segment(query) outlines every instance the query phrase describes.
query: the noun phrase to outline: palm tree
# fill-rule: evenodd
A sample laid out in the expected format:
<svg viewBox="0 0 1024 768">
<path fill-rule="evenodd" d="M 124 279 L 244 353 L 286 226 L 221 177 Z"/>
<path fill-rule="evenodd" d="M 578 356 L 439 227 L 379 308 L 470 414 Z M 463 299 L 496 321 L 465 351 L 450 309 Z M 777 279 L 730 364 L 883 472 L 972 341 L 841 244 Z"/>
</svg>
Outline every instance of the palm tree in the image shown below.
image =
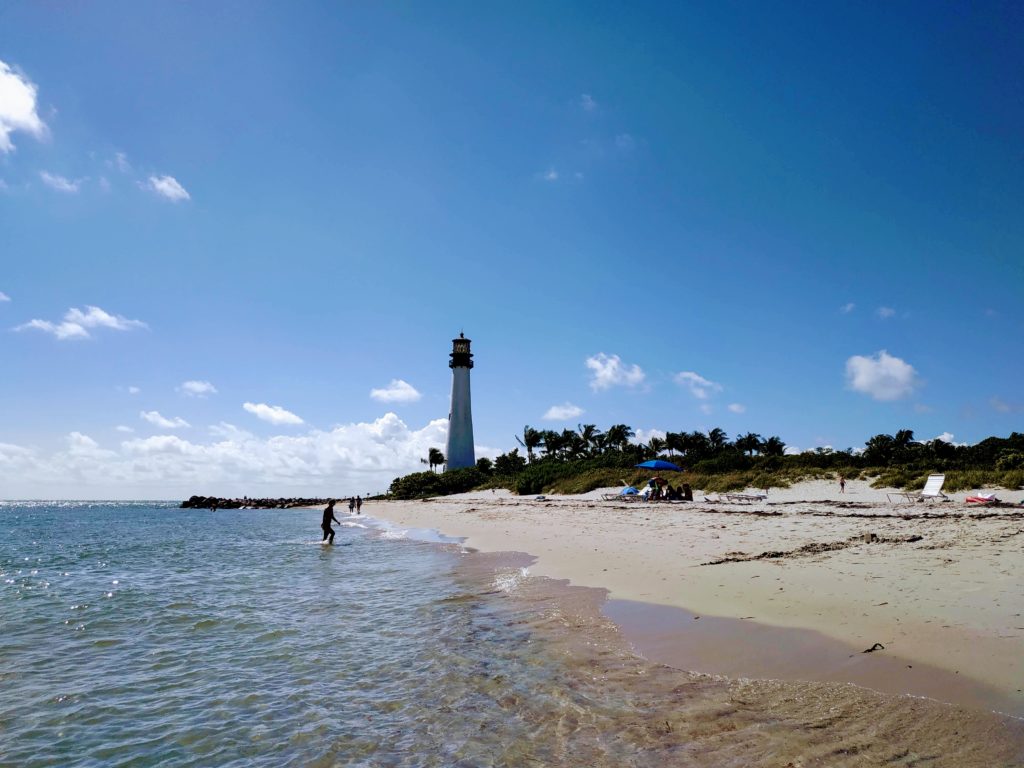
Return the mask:
<svg viewBox="0 0 1024 768">
<path fill-rule="evenodd" d="M 683 437 L 684 433 L 676 433 L 670 431 L 666 433 L 665 442 L 665 446 L 669 453 L 674 455 L 676 451 L 683 452 Z"/>
<path fill-rule="evenodd" d="M 906 449 L 914 440 L 914 434 L 913 430 L 904 429 L 898 431 L 894 437 L 894 447 L 898 449 Z"/>
<path fill-rule="evenodd" d="M 762 453 L 767 456 L 782 456 L 785 452 L 785 444 L 778 436 L 773 436 L 768 438 L 762 443 L 761 450 Z"/>
<path fill-rule="evenodd" d="M 878 466 L 889 465 L 893 455 L 895 442 L 893 436 L 886 434 L 879 434 L 872 437 L 866 442 L 863 456 L 866 462 L 871 465 Z"/>
<path fill-rule="evenodd" d="M 540 433 L 544 451 L 546 457 L 553 457 L 558 455 L 563 447 L 563 439 L 561 434 L 552 430 L 545 430 Z"/>
<path fill-rule="evenodd" d="M 437 448 L 430 448 L 428 452 L 428 457 L 427 462 L 430 466 L 431 471 L 434 471 L 435 466 L 439 467 L 444 465 L 446 459 L 443 453 Z"/>
<path fill-rule="evenodd" d="M 577 459 L 589 455 L 589 444 L 582 435 L 572 430 L 567 429 L 561 434 L 570 458 Z"/>
<path fill-rule="evenodd" d="M 595 424 L 578 424 L 578 429 L 579 435 L 585 443 L 588 452 L 592 455 L 598 452 L 599 444 L 599 439 L 602 434 Z"/>
<path fill-rule="evenodd" d="M 723 449 L 728 443 L 727 433 L 723 430 L 719 428 L 713 428 L 707 432 L 708 439 L 711 450 L 716 453 Z"/>
<path fill-rule="evenodd" d="M 658 458 L 656 457 L 666 449 L 666 440 L 655 436 L 651 437 L 647 445 L 647 449 L 650 454 L 651 458 Z"/>
<path fill-rule="evenodd" d="M 523 437 L 516 436 L 515 438 L 520 445 L 526 450 L 528 462 L 532 462 L 534 458 L 534 450 L 539 447 L 543 441 L 542 432 L 532 428 L 527 424 L 523 430 Z"/>
<path fill-rule="evenodd" d="M 735 447 L 742 452 L 747 453 L 752 456 L 754 452 L 758 452 L 762 450 L 763 441 L 760 435 L 755 433 L 749 433 L 737 437 L 734 443 Z"/>
<path fill-rule="evenodd" d="M 898 431 L 894 437 L 894 458 L 900 463 L 906 463 L 913 460 L 912 454 L 918 452 L 922 448 L 921 444 L 915 441 L 913 430 L 904 429 Z"/>
<path fill-rule="evenodd" d="M 698 461 L 710 452 L 710 443 L 708 437 L 699 431 L 681 433 L 680 439 L 681 450 L 689 461 Z"/>
<path fill-rule="evenodd" d="M 608 447 L 622 451 L 628 447 L 630 439 L 635 434 L 632 428 L 624 424 L 617 424 L 610 426 L 606 433 L 606 442 Z"/>
</svg>

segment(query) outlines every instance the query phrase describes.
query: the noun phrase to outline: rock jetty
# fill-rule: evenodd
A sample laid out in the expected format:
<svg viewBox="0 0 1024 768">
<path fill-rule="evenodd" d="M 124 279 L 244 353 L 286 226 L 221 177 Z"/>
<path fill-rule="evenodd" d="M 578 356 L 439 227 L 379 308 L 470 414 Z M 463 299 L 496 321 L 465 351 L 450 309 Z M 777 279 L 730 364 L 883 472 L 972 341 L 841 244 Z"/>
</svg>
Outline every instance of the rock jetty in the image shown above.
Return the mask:
<svg viewBox="0 0 1024 768">
<path fill-rule="evenodd" d="M 330 498 L 263 498 L 259 499 L 246 497 L 240 498 L 227 498 L 198 496 L 194 495 L 181 503 L 179 508 L 188 509 L 280 509 L 320 505 L 329 503 Z M 339 500 L 346 497 L 334 497 Z"/>
</svg>

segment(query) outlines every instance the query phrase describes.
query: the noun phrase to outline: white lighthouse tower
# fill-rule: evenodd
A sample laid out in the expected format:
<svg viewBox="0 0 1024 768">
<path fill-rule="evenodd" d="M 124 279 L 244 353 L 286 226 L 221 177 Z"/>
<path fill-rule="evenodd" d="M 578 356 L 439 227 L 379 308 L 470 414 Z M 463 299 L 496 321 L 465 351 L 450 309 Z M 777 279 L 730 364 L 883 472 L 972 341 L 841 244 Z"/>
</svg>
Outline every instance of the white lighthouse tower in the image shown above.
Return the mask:
<svg viewBox="0 0 1024 768">
<path fill-rule="evenodd" d="M 453 373 L 449 422 L 446 451 L 447 470 L 475 466 L 475 456 L 471 406 L 470 383 L 470 370 L 474 365 L 470 351 L 471 340 L 466 338 L 461 332 L 459 337 L 453 340 L 453 350 L 450 356 L 449 366 Z"/>
</svg>

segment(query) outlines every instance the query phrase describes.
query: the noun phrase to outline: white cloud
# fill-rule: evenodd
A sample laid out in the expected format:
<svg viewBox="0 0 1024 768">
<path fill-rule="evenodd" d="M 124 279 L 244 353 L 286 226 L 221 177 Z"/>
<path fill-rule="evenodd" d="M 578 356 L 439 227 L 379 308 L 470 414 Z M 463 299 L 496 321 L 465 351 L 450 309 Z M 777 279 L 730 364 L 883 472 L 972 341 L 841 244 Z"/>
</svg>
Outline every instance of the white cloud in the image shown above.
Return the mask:
<svg viewBox="0 0 1024 768">
<path fill-rule="evenodd" d="M 87 458 L 106 459 L 115 455 L 113 451 L 101 448 L 97 442 L 90 437 L 82 433 L 76 431 L 70 433 L 65 440 L 68 447 L 68 453 L 73 457 L 78 458 L 82 457 Z"/>
<path fill-rule="evenodd" d="M 706 415 L 711 415 L 714 410 L 713 406 L 709 403 L 702 403 L 699 407 L 702 412 Z"/>
<path fill-rule="evenodd" d="M 119 315 L 112 315 L 95 306 L 87 306 L 85 311 L 75 308 L 69 309 L 60 323 L 35 319 L 16 327 L 15 330 L 37 329 L 53 335 L 60 340 L 91 338 L 89 329 L 102 328 L 124 331 L 136 328 L 147 328 L 146 324 L 137 320 L 131 320 Z"/>
<path fill-rule="evenodd" d="M 243 440 L 254 439 L 255 436 L 249 431 L 241 429 L 234 425 L 223 421 L 209 427 L 210 434 L 221 439 L 234 440 Z"/>
<path fill-rule="evenodd" d="M 797 455 L 802 453 L 801 449 L 796 446 L 787 445 L 784 449 L 784 455 Z"/>
<path fill-rule="evenodd" d="M 598 107 L 598 104 L 594 98 L 589 94 L 581 94 L 578 100 L 578 104 L 584 111 L 591 112 L 595 111 Z"/>
<path fill-rule="evenodd" d="M 342 424 L 329 431 L 312 430 L 300 435 L 276 435 L 262 439 L 226 424 L 218 424 L 216 436 L 207 442 L 165 434 L 126 439 L 109 450 L 82 435 L 68 438 L 59 450 L 45 455 L 26 447 L 0 443 L 0 486 L 10 496 L 27 498 L 185 498 L 196 493 L 237 496 L 347 495 L 385 490 L 395 477 L 423 469 L 420 460 L 431 447 L 445 446 L 447 419 L 432 420 L 420 429 L 412 429 L 391 412 L 371 422 Z M 496 452 L 478 446 L 477 456 L 492 455 Z"/>
<path fill-rule="evenodd" d="M 97 307 L 87 305 L 85 312 L 77 308 L 70 308 L 65 316 L 65 321 L 74 323 L 87 328 L 96 328 L 103 327 L 123 331 L 135 328 L 147 328 L 146 324 L 137 320 L 131 320 L 119 315 L 112 315 Z"/>
<path fill-rule="evenodd" d="M 134 433 L 134 429 L 128 426 L 123 425 L 119 425 L 115 427 L 116 431 L 123 433 Z"/>
<path fill-rule="evenodd" d="M 580 416 L 585 412 L 584 409 L 569 402 L 559 405 L 553 405 L 546 411 L 542 418 L 543 420 L 562 421 L 569 420 Z"/>
<path fill-rule="evenodd" d="M 596 391 L 607 389 L 613 386 L 635 386 L 643 382 L 645 378 L 645 374 L 641 368 L 635 364 L 628 366 L 623 363 L 618 355 L 608 355 L 602 352 L 594 356 L 587 358 L 585 362 L 586 367 L 591 371 L 590 387 Z"/>
<path fill-rule="evenodd" d="M 742 404 L 738 403 L 732 403 L 727 406 L 729 411 L 736 414 L 743 414 L 746 410 L 746 406 Z"/>
<path fill-rule="evenodd" d="M 844 305 L 840 308 L 840 312 L 844 314 L 848 314 L 852 312 L 855 308 L 857 304 L 850 302 Z"/>
<path fill-rule="evenodd" d="M 631 442 L 645 445 L 654 437 L 664 440 L 667 434 L 665 431 L 654 428 L 648 430 L 639 428 L 635 430 L 634 436 Z"/>
<path fill-rule="evenodd" d="M 184 200 L 190 200 L 190 195 L 180 183 L 173 177 L 168 175 L 162 176 L 149 176 L 145 183 L 140 183 L 141 187 L 157 194 L 165 198 L 174 202 L 178 202 Z"/>
<path fill-rule="evenodd" d="M 132 171 L 132 167 L 127 158 L 126 152 L 116 152 L 114 157 L 113 164 L 117 169 L 123 173 L 129 173 Z"/>
<path fill-rule="evenodd" d="M 402 379 L 393 379 L 386 388 L 373 388 L 370 392 L 370 397 L 379 402 L 395 402 L 404 403 L 415 402 L 421 399 L 422 394 L 411 385 Z"/>
<path fill-rule="evenodd" d="M 711 381 L 692 371 L 685 371 L 676 374 L 673 378 L 675 383 L 687 389 L 693 397 L 703 400 L 708 398 L 713 393 L 721 392 L 723 388 L 720 384 Z"/>
<path fill-rule="evenodd" d="M 10 297 L 6 294 L 4 292 L 0 291 L 0 303 L 5 302 L 9 302 L 11 301 Z"/>
<path fill-rule="evenodd" d="M 242 405 L 246 411 L 256 416 L 262 420 L 278 425 L 286 424 L 293 425 L 304 424 L 303 420 L 298 416 L 280 406 L 276 406 L 268 405 L 263 403 L 257 404 L 246 402 Z"/>
<path fill-rule="evenodd" d="M 217 390 L 213 384 L 207 381 L 197 380 L 189 380 L 182 383 L 177 389 L 184 394 L 189 396 L 202 398 L 212 394 L 216 394 Z"/>
<path fill-rule="evenodd" d="M 39 174 L 41 179 L 46 185 L 55 190 L 65 193 L 77 193 L 84 179 L 70 180 L 65 177 L 47 172 L 42 170 Z"/>
<path fill-rule="evenodd" d="M 887 319 L 893 317 L 896 313 L 895 309 L 890 307 L 882 306 L 876 309 L 876 315 L 881 319 Z"/>
<path fill-rule="evenodd" d="M 908 363 L 882 350 L 875 355 L 869 357 L 856 355 L 849 358 L 846 363 L 846 376 L 848 385 L 852 390 L 866 394 L 879 401 L 893 401 L 907 396 L 912 393 L 919 384 L 919 380 L 916 370 Z"/>
<path fill-rule="evenodd" d="M 5 62 L 0 61 L 0 153 L 6 154 L 14 151 L 15 147 L 11 139 L 11 134 L 15 131 L 22 131 L 31 135 L 37 139 L 44 139 L 47 134 L 47 127 L 37 113 L 37 86 L 20 74 L 16 72 Z"/>
<path fill-rule="evenodd" d="M 185 427 L 189 427 L 191 425 L 180 417 L 169 419 L 163 416 L 157 411 L 140 411 L 140 417 L 149 423 L 164 429 L 173 429 Z"/>
<path fill-rule="evenodd" d="M 132 395 L 139 394 L 141 390 L 140 389 L 139 387 L 135 386 L 129 386 L 127 389 L 128 393 Z"/>
<path fill-rule="evenodd" d="M 945 430 L 943 433 L 933 438 L 933 441 L 940 441 L 954 446 L 961 447 L 969 445 L 967 442 L 956 442 L 954 439 L 954 434 Z"/>
<path fill-rule="evenodd" d="M 559 180 L 559 173 L 554 169 L 550 169 L 541 174 L 541 178 L 547 181 L 553 182 Z"/>
<path fill-rule="evenodd" d="M 37 329 L 54 335 L 59 340 L 63 340 L 85 338 L 89 338 L 90 335 L 87 330 L 78 324 L 66 322 L 57 324 L 45 320 L 33 319 L 28 322 L 16 327 L 15 330 Z"/>
</svg>

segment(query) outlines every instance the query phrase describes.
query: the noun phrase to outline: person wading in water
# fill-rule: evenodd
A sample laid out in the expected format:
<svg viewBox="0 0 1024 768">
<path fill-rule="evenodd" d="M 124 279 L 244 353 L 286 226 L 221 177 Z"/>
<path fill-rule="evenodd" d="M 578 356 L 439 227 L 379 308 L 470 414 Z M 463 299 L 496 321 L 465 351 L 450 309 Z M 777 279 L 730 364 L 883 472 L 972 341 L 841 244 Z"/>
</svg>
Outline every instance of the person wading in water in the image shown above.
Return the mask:
<svg viewBox="0 0 1024 768">
<path fill-rule="evenodd" d="M 334 510 L 335 500 L 331 499 L 323 513 L 323 518 L 321 527 L 323 530 L 323 540 L 332 545 L 335 535 L 335 530 L 330 526 L 331 522 L 340 523 L 334 516 Z"/>
</svg>

